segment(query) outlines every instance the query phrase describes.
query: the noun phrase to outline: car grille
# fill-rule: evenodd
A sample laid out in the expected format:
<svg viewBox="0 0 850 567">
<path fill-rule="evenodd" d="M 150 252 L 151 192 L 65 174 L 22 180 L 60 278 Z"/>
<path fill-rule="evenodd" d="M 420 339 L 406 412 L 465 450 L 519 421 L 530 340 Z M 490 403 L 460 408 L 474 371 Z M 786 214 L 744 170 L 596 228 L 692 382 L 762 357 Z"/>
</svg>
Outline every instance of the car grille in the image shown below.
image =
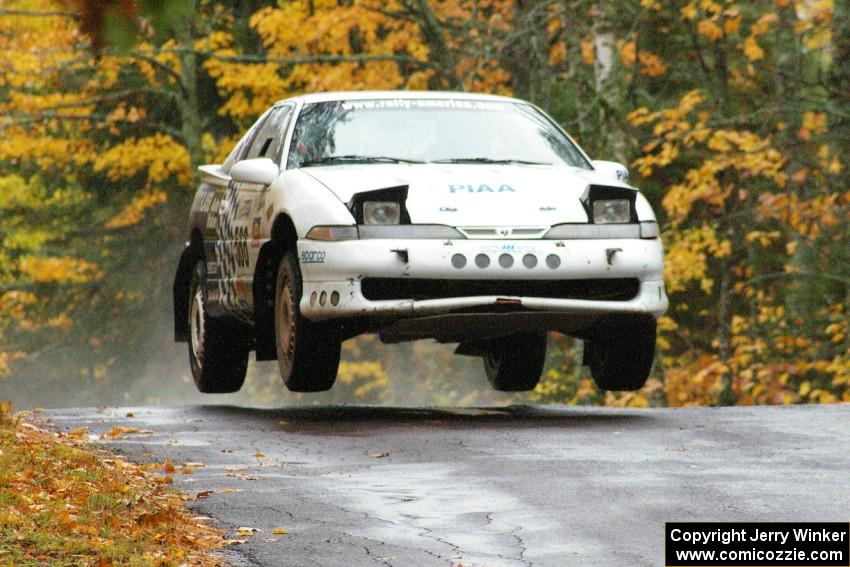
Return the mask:
<svg viewBox="0 0 850 567">
<path fill-rule="evenodd" d="M 560 280 L 460 280 L 401 278 L 366 278 L 361 283 L 362 294 L 369 300 L 387 300 L 410 299 L 417 300 L 485 296 L 535 297 L 544 298 L 619 301 L 627 301 L 637 296 L 640 280 L 633 278 Z"/>
</svg>

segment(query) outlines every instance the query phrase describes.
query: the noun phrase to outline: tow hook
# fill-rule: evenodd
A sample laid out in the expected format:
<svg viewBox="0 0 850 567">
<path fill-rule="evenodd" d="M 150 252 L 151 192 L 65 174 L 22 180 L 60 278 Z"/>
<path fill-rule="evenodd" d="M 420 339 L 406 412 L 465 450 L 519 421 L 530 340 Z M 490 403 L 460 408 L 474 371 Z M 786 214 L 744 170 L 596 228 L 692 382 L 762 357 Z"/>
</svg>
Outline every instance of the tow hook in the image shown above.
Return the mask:
<svg viewBox="0 0 850 567">
<path fill-rule="evenodd" d="M 396 253 L 405 264 L 409 264 L 409 253 L 407 249 L 393 249 L 390 251 Z"/>
<path fill-rule="evenodd" d="M 614 256 L 617 252 L 622 252 L 622 248 L 610 248 L 606 249 L 606 258 L 608 266 L 612 265 Z"/>
</svg>

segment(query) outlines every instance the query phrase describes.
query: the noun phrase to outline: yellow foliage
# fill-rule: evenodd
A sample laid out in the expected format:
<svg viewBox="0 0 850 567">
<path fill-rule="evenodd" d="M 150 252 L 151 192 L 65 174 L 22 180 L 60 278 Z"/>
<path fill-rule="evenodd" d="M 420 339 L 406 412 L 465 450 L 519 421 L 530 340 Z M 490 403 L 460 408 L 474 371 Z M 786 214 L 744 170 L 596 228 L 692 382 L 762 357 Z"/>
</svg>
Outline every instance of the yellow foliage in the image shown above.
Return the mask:
<svg viewBox="0 0 850 567">
<path fill-rule="evenodd" d="M 341 361 L 337 377 L 340 382 L 354 388 L 354 395 L 361 400 L 374 396 L 380 397 L 387 389 L 389 382 L 389 378 L 380 361 L 359 361 L 355 362 Z"/>
<path fill-rule="evenodd" d="M 74 283 L 83 283 L 101 278 L 102 274 L 97 265 L 83 260 L 67 257 L 47 257 L 23 256 L 19 261 L 19 272 L 36 283 L 57 283 L 61 284 Z"/>
<path fill-rule="evenodd" d="M 763 59 L 764 55 L 764 51 L 757 42 L 755 37 L 751 35 L 744 40 L 743 51 L 749 61 L 754 62 Z"/>
<path fill-rule="evenodd" d="M 582 59 L 583 62 L 588 65 L 593 65 L 595 62 L 595 46 L 594 41 L 592 37 L 587 37 L 581 41 L 580 47 Z"/>
<path fill-rule="evenodd" d="M 112 218 L 105 224 L 106 228 L 114 229 L 123 228 L 137 224 L 144 218 L 145 211 L 153 206 L 167 202 L 167 195 L 164 191 L 158 190 L 152 190 L 150 191 L 145 191 L 137 196 L 117 215 Z"/>
<path fill-rule="evenodd" d="M 709 257 L 718 258 L 728 256 L 731 251 L 731 243 L 727 240 L 719 239 L 715 230 L 712 226 L 705 224 L 700 227 L 683 229 L 673 234 L 672 239 L 668 239 L 667 249 L 665 255 L 665 281 L 669 292 L 684 291 L 690 282 L 699 282 L 702 290 L 707 293 L 711 291 L 714 281 L 709 277 L 708 264 Z"/>
<path fill-rule="evenodd" d="M 716 22 L 711 19 L 705 19 L 698 22 L 697 29 L 698 33 L 706 37 L 712 41 L 716 41 L 722 38 L 724 34 L 723 30 Z"/>
<path fill-rule="evenodd" d="M 172 176 L 176 177 L 179 183 L 187 186 L 192 178 L 188 153 L 185 147 L 174 140 L 170 135 L 157 133 L 143 138 L 131 138 L 109 149 L 98 157 L 94 163 L 94 171 L 105 171 L 110 180 L 116 181 L 145 172 L 149 182 L 161 182 Z"/>
<path fill-rule="evenodd" d="M 756 37 L 765 33 L 769 30 L 772 24 L 778 21 L 778 14 L 771 12 L 761 16 L 751 27 L 751 36 Z"/>
<path fill-rule="evenodd" d="M 638 69 L 640 73 L 651 77 L 657 77 L 666 74 L 667 70 L 666 66 L 660 56 L 645 50 L 637 51 L 637 45 L 635 39 L 623 44 L 620 49 L 620 55 L 621 61 L 625 67 L 631 68 L 635 66 L 635 62 L 638 61 Z"/>
</svg>

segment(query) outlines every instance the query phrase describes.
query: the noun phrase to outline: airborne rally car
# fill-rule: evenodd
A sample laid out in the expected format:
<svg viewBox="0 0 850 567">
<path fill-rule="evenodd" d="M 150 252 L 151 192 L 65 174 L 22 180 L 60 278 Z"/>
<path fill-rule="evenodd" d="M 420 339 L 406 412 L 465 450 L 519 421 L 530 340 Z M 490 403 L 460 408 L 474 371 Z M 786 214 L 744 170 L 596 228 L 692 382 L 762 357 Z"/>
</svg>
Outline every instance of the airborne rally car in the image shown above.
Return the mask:
<svg viewBox="0 0 850 567">
<path fill-rule="evenodd" d="M 551 118 L 531 104 L 512 98 L 472 94 L 424 92 L 359 92 L 308 95 L 279 101 L 253 125 L 222 164 L 201 166 L 202 179 L 190 212 L 187 245 L 180 258 L 174 288 L 175 340 L 188 342 L 192 375 L 200 392 L 233 392 L 242 386 L 251 349 L 259 360 L 277 360 L 285 384 L 292 391 L 309 392 L 331 389 L 337 373 L 341 341 L 363 333 L 377 333 L 388 343 L 430 338 L 457 345 L 456 354 L 482 356 L 490 385 L 501 391 L 528 391 L 537 385 L 544 365 L 547 331 L 559 331 L 585 340 L 585 361 L 600 389 L 634 390 L 644 385 L 654 357 L 656 320 L 668 306 L 662 278 L 662 247 L 655 217 L 645 197 L 629 184 L 625 168 L 612 162 L 592 161 Z"/>
</svg>

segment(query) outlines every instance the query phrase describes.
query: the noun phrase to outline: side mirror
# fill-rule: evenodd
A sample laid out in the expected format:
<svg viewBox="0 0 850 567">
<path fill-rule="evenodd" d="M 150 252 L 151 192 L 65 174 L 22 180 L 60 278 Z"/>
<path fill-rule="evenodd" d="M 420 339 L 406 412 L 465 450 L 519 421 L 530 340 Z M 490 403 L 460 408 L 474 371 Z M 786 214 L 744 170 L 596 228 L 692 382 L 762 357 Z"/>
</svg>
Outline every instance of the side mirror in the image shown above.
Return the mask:
<svg viewBox="0 0 850 567">
<path fill-rule="evenodd" d="M 604 176 L 620 182 L 627 183 L 629 179 L 628 169 L 623 165 L 617 162 L 601 160 L 593 160 L 591 163 L 595 170 Z"/>
<path fill-rule="evenodd" d="M 258 158 L 239 161 L 233 165 L 230 172 L 231 178 L 236 182 L 268 185 L 276 178 L 279 173 L 279 168 L 270 158 Z"/>
</svg>

